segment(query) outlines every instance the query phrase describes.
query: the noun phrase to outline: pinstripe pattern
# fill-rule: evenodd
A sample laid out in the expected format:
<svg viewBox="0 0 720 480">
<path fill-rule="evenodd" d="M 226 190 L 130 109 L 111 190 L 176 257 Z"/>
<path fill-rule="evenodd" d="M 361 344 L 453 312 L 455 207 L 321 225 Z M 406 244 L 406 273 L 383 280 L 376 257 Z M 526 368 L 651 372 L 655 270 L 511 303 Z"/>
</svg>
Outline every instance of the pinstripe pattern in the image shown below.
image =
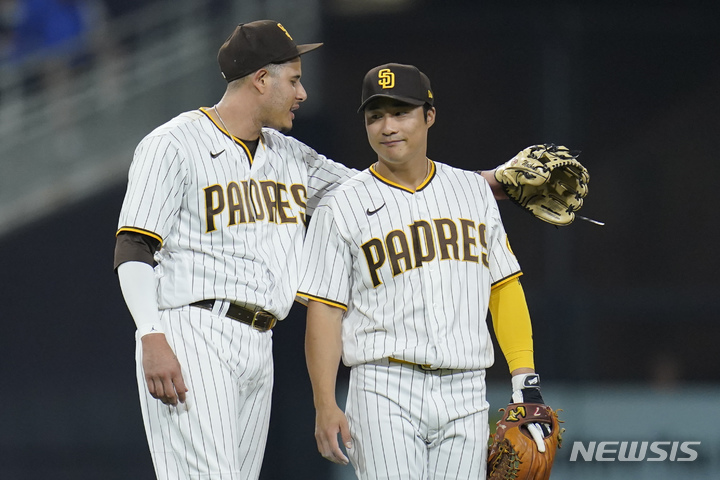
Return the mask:
<svg viewBox="0 0 720 480">
<path fill-rule="evenodd" d="M 483 369 L 492 365 L 494 356 L 486 320 L 491 285 L 521 274 L 515 257 L 509 249 L 497 206 L 487 183 L 477 174 L 434 163 L 431 181 L 415 193 L 390 185 L 369 170 L 362 172 L 328 195 L 317 209 L 307 235 L 300 292 L 347 307 L 342 329 L 344 362 L 350 366 L 393 357 L 416 363 L 456 369 Z M 386 260 L 375 272 L 377 279 L 373 279 L 371 262 L 362 248 L 376 238 L 382 245 L 370 253 L 371 258 L 380 257 L 376 250 L 383 250 Z M 427 242 L 420 241 L 421 249 L 414 249 L 411 224 L 423 220 L 431 227 Z M 408 255 L 397 263 L 401 272 L 393 272 L 389 249 L 401 244 L 400 238 L 406 238 Z M 459 240 L 442 250 L 438 235 L 448 237 L 453 228 Z M 418 258 L 429 253 L 428 243 L 434 243 L 435 258 L 418 266 Z M 483 247 L 479 239 L 481 226 L 485 224 L 487 247 Z M 446 233 L 438 233 L 438 224 L 447 226 Z M 393 239 L 388 240 L 390 232 L 397 232 Z M 487 254 L 487 265 L 483 264 L 483 254 Z M 464 234 L 462 225 L 471 225 Z"/>
<path fill-rule="evenodd" d="M 402 479 L 462 480 L 484 478 L 489 433 L 484 370 L 468 371 L 446 370 L 426 372 L 416 367 L 378 362 L 381 364 L 365 364 L 352 368 L 346 412 L 353 439 L 353 448 L 347 450 L 359 480 Z"/>
<path fill-rule="evenodd" d="M 216 316 L 209 311 L 192 306 L 161 311 L 161 320 L 168 340 L 183 368 L 183 375 L 189 388 L 188 397 L 191 412 L 185 412 L 182 407 L 166 406 L 150 396 L 146 387 L 142 367 L 142 342 L 137 342 L 137 372 L 140 398 L 148 441 L 153 458 L 158 479 L 214 479 L 241 480 L 258 478 L 268 431 L 273 379 L 273 368 L 271 346 L 272 332 L 260 332 L 238 322 Z M 208 412 L 201 416 L 193 412 Z"/>
<path fill-rule="evenodd" d="M 329 160 L 298 141 L 270 129 L 264 129 L 254 158 L 250 158 L 246 147 L 213 122 L 203 109 L 184 113 L 148 134 L 137 147 L 129 174 L 129 182 L 118 225 L 119 231 L 139 231 L 161 240 L 163 248 L 155 254 L 158 299 L 165 335 L 178 358 L 189 393 L 190 411 L 168 407 L 149 395 L 142 369 L 141 349 L 138 343 L 137 376 L 144 421 L 157 476 L 161 479 L 257 479 L 267 437 L 273 376 L 271 332 L 262 333 L 240 323 L 188 305 L 203 299 L 221 299 L 262 308 L 281 319 L 288 315 L 297 290 L 306 216 L 312 214 L 322 195 L 355 172 Z"/>
<path fill-rule="evenodd" d="M 263 129 L 261 143 L 251 164 L 243 147 L 216 125 L 200 109 L 182 114 L 149 134 L 137 147 L 129 175 L 129 182 L 118 225 L 119 230 L 141 229 L 156 234 L 163 241 L 163 248 L 156 256 L 160 308 L 180 307 L 199 300 L 220 298 L 261 307 L 281 318 L 286 317 L 293 303 L 297 287 L 305 215 L 311 215 L 321 196 L 353 173 L 347 167 L 329 160 L 298 141 L 270 129 Z M 207 206 L 218 206 L 222 195 L 224 208 L 208 222 Z M 207 188 L 214 188 L 215 194 L 208 203 Z M 240 207 L 231 214 L 230 203 L 240 203 Z M 210 153 L 223 152 L 214 159 Z"/>
</svg>

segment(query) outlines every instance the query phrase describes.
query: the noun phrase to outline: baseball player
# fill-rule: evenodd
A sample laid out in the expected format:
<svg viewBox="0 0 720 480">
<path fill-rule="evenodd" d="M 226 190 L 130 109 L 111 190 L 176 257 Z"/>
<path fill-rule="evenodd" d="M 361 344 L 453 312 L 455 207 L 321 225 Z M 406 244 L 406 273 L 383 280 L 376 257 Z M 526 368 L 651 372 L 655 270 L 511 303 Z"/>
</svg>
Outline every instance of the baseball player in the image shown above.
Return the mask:
<svg viewBox="0 0 720 480">
<path fill-rule="evenodd" d="M 429 79 L 414 66 L 389 63 L 370 70 L 364 78 L 361 105 L 369 141 L 379 161 L 327 194 L 316 208 L 306 238 L 299 295 L 308 299 L 306 351 L 316 410 L 316 439 L 320 453 L 332 462 L 347 464 L 348 460 L 337 442 L 340 435 L 359 479 L 454 479 L 485 478 L 489 428 L 485 392 L 485 369 L 493 365 L 494 353 L 485 319 L 489 308 L 498 340 L 511 370 L 514 398 L 543 403 L 534 366 L 530 318 L 520 282 L 521 269 L 509 245 L 491 188 L 480 176 L 431 160 L 426 157 L 428 131 L 437 118 Z M 340 357 L 351 369 L 346 413 L 335 402 L 335 383 Z"/>
<path fill-rule="evenodd" d="M 333 162 L 298 141 L 279 132 L 291 129 L 295 111 L 307 96 L 301 82 L 301 55 L 317 48 L 322 44 L 297 45 L 282 24 L 268 20 L 239 25 L 219 50 L 218 61 L 229 86 L 218 105 L 181 114 L 145 137 L 136 148 L 119 220 L 115 262 L 124 298 L 137 325 L 137 373 L 144 423 L 157 477 L 172 480 L 208 478 L 253 479 L 259 476 L 268 429 L 273 379 L 271 328 L 287 315 L 295 298 L 306 215 L 310 215 L 323 192 L 350 175 L 349 168 Z"/>
<path fill-rule="evenodd" d="M 182 113 L 146 136 L 137 147 L 129 173 L 129 182 L 119 219 L 114 263 L 125 300 L 137 326 L 137 378 L 145 429 L 158 479 L 221 478 L 258 479 L 267 436 L 273 376 L 271 328 L 288 314 L 298 287 L 305 223 L 325 193 L 357 172 L 322 156 L 308 146 L 282 133 L 292 128 L 294 113 L 307 96 L 301 82 L 301 56 L 322 44 L 297 45 L 287 30 L 277 21 L 263 20 L 239 25 L 219 50 L 218 63 L 228 84 L 224 96 L 215 106 Z M 493 170 L 481 174 L 494 182 Z M 495 181 L 498 197 L 503 197 L 502 187 Z"/>
</svg>

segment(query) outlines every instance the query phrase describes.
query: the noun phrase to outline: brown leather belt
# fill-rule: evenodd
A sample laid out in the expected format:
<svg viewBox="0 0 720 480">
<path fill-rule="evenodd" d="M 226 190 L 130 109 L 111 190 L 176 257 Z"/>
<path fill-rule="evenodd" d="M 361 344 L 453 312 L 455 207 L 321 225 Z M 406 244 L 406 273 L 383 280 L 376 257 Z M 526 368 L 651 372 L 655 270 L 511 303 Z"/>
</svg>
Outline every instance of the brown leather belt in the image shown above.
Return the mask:
<svg viewBox="0 0 720 480">
<path fill-rule="evenodd" d="M 246 324 L 260 331 L 266 331 L 272 329 L 278 321 L 271 313 L 261 310 L 253 310 L 231 303 L 225 316 L 232 319 Z M 216 300 L 203 300 L 190 304 L 194 306 L 212 311 Z"/>
<path fill-rule="evenodd" d="M 404 360 L 395 358 L 393 357 L 388 357 L 388 360 L 391 362 L 403 364 L 413 366 L 419 367 L 421 369 L 427 371 L 435 371 L 440 369 L 436 367 L 434 367 L 430 366 L 432 365 L 426 364 L 418 364 Z"/>
</svg>

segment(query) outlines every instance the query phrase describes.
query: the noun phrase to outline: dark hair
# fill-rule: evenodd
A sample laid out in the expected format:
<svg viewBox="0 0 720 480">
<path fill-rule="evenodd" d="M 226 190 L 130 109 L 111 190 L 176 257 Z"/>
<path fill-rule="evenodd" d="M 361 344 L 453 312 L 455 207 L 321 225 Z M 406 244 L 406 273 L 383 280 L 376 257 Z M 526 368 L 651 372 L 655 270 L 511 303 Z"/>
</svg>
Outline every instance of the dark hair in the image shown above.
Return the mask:
<svg viewBox="0 0 720 480">
<path fill-rule="evenodd" d="M 428 117 L 427 115 L 429 110 L 434 107 L 427 103 L 424 104 L 423 105 L 423 112 L 425 120 L 426 124 L 427 123 Z"/>
</svg>

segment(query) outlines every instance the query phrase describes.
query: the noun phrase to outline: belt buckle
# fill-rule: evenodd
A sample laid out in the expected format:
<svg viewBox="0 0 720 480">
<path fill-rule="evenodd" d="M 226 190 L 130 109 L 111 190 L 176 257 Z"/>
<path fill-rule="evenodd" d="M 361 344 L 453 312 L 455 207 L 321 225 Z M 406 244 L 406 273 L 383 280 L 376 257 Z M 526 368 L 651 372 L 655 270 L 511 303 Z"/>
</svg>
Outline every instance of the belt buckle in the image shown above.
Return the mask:
<svg viewBox="0 0 720 480">
<path fill-rule="evenodd" d="M 269 330 L 273 328 L 275 324 L 275 317 L 271 314 L 263 310 L 256 310 L 253 314 L 251 325 L 253 328 L 260 329 L 256 325 L 256 320 L 264 318 L 268 319 L 266 324 L 262 327 L 266 330 Z"/>
</svg>

